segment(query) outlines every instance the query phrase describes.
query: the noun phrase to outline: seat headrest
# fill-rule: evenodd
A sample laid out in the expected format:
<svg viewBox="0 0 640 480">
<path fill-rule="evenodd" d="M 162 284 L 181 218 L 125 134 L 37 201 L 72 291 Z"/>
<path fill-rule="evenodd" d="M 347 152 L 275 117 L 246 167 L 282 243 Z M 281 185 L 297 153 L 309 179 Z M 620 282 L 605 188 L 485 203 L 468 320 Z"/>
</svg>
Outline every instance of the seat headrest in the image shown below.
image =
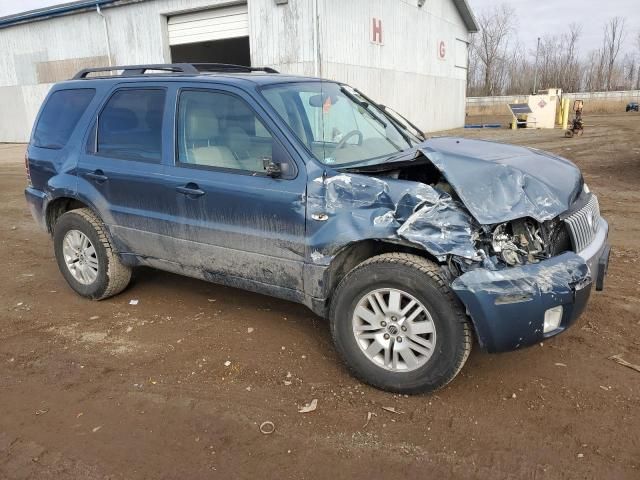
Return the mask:
<svg viewBox="0 0 640 480">
<path fill-rule="evenodd" d="M 193 106 L 187 110 L 186 132 L 186 138 L 191 141 L 206 140 L 216 137 L 219 133 L 219 122 L 212 109 L 198 106 Z"/>
</svg>

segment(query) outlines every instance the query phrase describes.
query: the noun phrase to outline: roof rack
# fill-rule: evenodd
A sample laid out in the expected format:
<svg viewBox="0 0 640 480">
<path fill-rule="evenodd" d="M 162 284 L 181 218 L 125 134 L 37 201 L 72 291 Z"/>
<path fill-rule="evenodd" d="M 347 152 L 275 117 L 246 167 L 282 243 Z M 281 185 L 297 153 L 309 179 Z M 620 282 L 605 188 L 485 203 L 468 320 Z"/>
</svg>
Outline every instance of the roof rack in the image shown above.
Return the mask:
<svg viewBox="0 0 640 480">
<path fill-rule="evenodd" d="M 259 71 L 276 74 L 280 72 L 270 67 L 252 67 L 233 64 L 217 63 L 193 63 L 188 65 L 190 65 L 197 69 L 200 72 L 250 72 Z"/>
<path fill-rule="evenodd" d="M 92 73 L 122 71 L 118 76 L 127 77 L 144 75 L 149 71 L 159 71 L 169 73 L 196 75 L 202 72 L 230 72 L 232 73 L 262 71 L 268 73 L 280 73 L 276 70 L 269 67 L 251 67 L 240 65 L 217 63 L 176 63 L 172 64 L 158 64 L 134 65 L 99 67 L 83 69 L 76 73 L 73 78 L 74 80 L 95 78 L 88 75 Z"/>
</svg>

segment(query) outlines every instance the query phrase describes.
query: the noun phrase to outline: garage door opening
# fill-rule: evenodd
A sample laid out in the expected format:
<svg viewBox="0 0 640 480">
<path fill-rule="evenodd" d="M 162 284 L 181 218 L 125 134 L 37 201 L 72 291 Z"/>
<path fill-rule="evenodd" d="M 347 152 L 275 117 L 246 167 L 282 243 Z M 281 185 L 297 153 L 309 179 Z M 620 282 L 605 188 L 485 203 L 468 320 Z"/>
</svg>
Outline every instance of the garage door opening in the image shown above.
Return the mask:
<svg viewBox="0 0 640 480">
<path fill-rule="evenodd" d="M 250 66 L 250 57 L 248 12 L 246 4 L 232 6 L 192 12 L 170 16 L 168 22 L 169 45 L 173 62 L 210 63 L 229 63 Z"/>
<path fill-rule="evenodd" d="M 249 37 L 235 38 L 170 46 L 172 61 L 176 63 L 184 62 L 187 63 L 226 63 L 246 66 L 250 66 L 250 56 Z"/>
</svg>

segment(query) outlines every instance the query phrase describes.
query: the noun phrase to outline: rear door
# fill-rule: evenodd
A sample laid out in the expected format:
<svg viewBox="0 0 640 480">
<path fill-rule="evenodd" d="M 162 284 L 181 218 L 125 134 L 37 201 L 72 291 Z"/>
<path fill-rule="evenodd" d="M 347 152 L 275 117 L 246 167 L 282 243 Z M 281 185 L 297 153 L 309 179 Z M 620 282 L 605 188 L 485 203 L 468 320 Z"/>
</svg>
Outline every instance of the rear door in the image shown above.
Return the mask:
<svg viewBox="0 0 640 480">
<path fill-rule="evenodd" d="M 84 150 L 78 162 L 78 194 L 95 208 L 108 227 L 120 252 L 145 255 L 149 253 L 148 241 L 151 233 L 162 232 L 165 226 L 164 206 L 159 202 L 165 187 L 165 180 L 163 160 L 171 143 L 164 140 L 163 127 L 171 120 L 166 120 L 168 96 L 165 86 L 146 83 L 138 85 L 129 83 L 114 88 L 98 112 L 86 140 Z"/>
<path fill-rule="evenodd" d="M 175 163 L 167 168 L 167 197 L 171 203 L 172 236 L 176 239 L 172 260 L 196 269 L 212 280 L 270 293 L 287 298 L 298 299 L 303 287 L 306 175 L 300 159 L 294 160 L 286 150 L 287 140 L 255 101 L 241 91 L 221 86 L 216 88 L 182 88 L 177 94 Z M 283 174 L 277 179 L 266 174 L 265 165 L 269 160 L 282 162 Z"/>
</svg>

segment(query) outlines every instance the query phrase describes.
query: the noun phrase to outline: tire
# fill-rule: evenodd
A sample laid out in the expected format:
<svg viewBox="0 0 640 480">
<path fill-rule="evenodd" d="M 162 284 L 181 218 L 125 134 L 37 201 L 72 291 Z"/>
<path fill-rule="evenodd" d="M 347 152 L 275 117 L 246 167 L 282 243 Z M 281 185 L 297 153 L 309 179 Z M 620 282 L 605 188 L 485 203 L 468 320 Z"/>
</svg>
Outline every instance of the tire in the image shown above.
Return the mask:
<svg viewBox="0 0 640 480">
<path fill-rule="evenodd" d="M 132 270 L 121 262 L 110 241 L 104 225 L 97 215 L 87 208 L 70 211 L 60 216 L 55 225 L 53 238 L 55 255 L 60 271 L 71 288 L 81 296 L 96 300 L 101 300 L 117 294 L 126 288 L 130 281 Z M 65 252 L 70 258 L 80 251 L 81 259 L 74 258 L 70 267 L 65 257 Z M 88 245 L 83 251 L 82 245 Z M 88 242 L 83 243 L 85 236 Z M 85 268 L 77 267 L 82 264 Z"/>
<path fill-rule="evenodd" d="M 447 285 L 436 264 L 420 256 L 402 253 L 388 253 L 371 258 L 353 269 L 340 283 L 332 299 L 330 309 L 330 327 L 335 347 L 352 374 L 362 381 L 380 389 L 405 394 L 432 392 L 448 384 L 459 372 L 468 358 L 472 344 L 471 327 L 463 306 Z M 376 326 L 376 322 L 362 321 L 361 313 L 371 321 L 373 306 L 369 299 L 377 294 L 383 296 L 377 303 L 381 310 L 394 304 L 402 306 L 399 310 L 407 309 L 412 301 L 417 301 L 426 312 L 419 315 L 415 323 L 408 323 L 413 311 L 399 317 L 387 315 L 395 309 L 390 308 L 385 315 L 385 327 L 369 332 Z M 409 361 L 405 362 L 406 348 L 413 349 L 422 346 L 422 353 L 410 352 L 420 360 L 412 366 Z M 374 351 L 386 341 L 390 347 L 384 349 L 374 358 L 364 352 L 372 347 Z M 419 343 L 413 342 L 419 329 L 426 331 L 432 329 L 434 333 L 426 333 Z M 404 304 L 391 299 L 392 292 L 402 291 L 401 298 Z M 366 336 L 378 338 L 378 345 L 371 347 L 376 340 L 362 339 Z M 403 333 L 397 329 L 390 330 L 394 326 L 409 329 Z M 428 344 L 431 338 L 431 348 L 424 348 L 423 344 Z M 397 362 L 393 352 L 398 347 Z M 366 330 L 356 334 L 357 328 Z M 364 305 L 368 312 L 361 310 Z"/>
</svg>

